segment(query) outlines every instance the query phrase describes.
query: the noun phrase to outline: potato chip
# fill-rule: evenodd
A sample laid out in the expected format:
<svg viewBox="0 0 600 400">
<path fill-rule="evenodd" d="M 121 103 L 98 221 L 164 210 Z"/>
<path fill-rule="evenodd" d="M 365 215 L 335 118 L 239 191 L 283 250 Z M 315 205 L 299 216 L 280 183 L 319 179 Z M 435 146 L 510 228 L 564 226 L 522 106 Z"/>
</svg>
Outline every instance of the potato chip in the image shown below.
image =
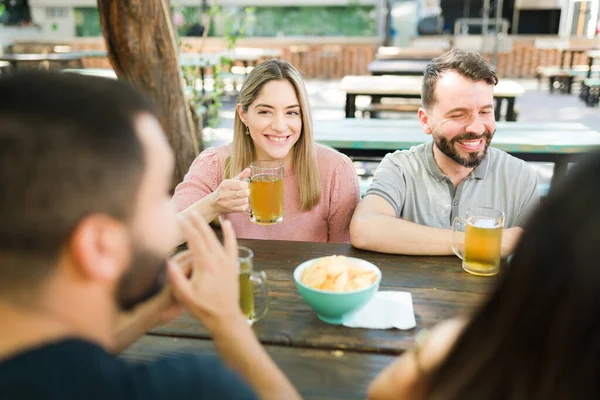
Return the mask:
<svg viewBox="0 0 600 400">
<path fill-rule="evenodd" d="M 319 265 L 313 265 L 305 270 L 301 279 L 302 283 L 310 287 L 317 288 L 321 286 L 325 282 L 327 278 L 327 271 L 323 266 Z"/>
<path fill-rule="evenodd" d="M 330 256 L 319 260 L 314 264 L 304 270 L 301 279 L 302 283 L 314 289 L 338 292 L 344 292 L 360 290 L 365 288 L 375 283 L 377 278 L 377 272 L 364 269 L 347 260 L 346 256 Z"/>
</svg>

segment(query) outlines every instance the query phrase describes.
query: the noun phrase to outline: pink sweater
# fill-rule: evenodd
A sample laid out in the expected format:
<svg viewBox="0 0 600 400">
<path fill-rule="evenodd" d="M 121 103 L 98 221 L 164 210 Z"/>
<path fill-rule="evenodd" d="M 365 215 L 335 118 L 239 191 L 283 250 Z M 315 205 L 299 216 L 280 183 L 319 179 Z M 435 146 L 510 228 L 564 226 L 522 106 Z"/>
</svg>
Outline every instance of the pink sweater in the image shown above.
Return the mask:
<svg viewBox="0 0 600 400">
<path fill-rule="evenodd" d="M 265 226 L 252 223 L 247 215 L 243 213 L 226 214 L 222 216 L 231 221 L 238 238 L 324 242 L 350 242 L 349 225 L 353 212 L 360 199 L 360 194 L 357 176 L 351 161 L 348 157 L 330 148 L 315 144 L 315 148 L 321 180 L 321 197 L 319 203 L 309 211 L 301 210 L 298 190 L 294 170 L 286 169 L 284 179 L 284 219 L 280 224 Z M 177 187 L 172 201 L 178 212 L 183 210 L 215 190 L 223 179 L 223 162 L 231 153 L 231 144 L 214 148 L 206 149 L 195 159 L 184 179 Z"/>
</svg>

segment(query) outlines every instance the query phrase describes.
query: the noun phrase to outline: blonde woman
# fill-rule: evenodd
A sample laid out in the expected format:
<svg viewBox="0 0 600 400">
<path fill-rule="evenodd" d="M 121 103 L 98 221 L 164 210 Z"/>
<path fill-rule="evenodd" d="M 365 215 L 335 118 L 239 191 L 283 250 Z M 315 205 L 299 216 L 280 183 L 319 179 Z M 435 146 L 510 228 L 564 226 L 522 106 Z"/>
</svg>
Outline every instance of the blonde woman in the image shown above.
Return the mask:
<svg viewBox="0 0 600 400">
<path fill-rule="evenodd" d="M 290 63 L 279 60 L 271 60 L 259 64 L 247 77 L 239 95 L 234 124 L 234 138 L 231 144 L 204 150 L 193 163 L 183 182 L 177 186 L 172 202 L 181 216 L 186 217 L 193 211 L 197 212 L 207 221 L 211 221 L 220 215 L 231 221 L 238 237 L 243 238 L 308 241 L 319 242 L 349 242 L 349 226 L 351 217 L 360 197 L 357 177 L 351 161 L 348 157 L 330 148 L 314 143 L 310 107 L 306 90 L 300 74 Z M 265 226 L 252 223 L 244 211 L 248 208 L 249 192 L 248 183 L 242 180 L 250 175 L 249 164 L 257 160 L 284 160 L 284 219 L 280 224 Z"/>
</svg>

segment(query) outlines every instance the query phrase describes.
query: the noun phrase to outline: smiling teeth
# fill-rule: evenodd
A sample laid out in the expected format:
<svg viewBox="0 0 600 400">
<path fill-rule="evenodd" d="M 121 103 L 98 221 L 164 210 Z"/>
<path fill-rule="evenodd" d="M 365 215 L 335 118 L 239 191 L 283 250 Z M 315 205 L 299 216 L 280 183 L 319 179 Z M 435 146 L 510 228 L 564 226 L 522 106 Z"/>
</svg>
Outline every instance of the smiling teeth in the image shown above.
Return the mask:
<svg viewBox="0 0 600 400">
<path fill-rule="evenodd" d="M 481 140 L 477 140 L 479 141 L 471 142 L 459 142 L 462 144 L 468 147 L 476 147 L 480 144 Z"/>
<path fill-rule="evenodd" d="M 286 140 L 288 138 L 286 137 L 280 137 L 268 136 L 269 139 L 275 142 L 282 142 Z"/>
</svg>

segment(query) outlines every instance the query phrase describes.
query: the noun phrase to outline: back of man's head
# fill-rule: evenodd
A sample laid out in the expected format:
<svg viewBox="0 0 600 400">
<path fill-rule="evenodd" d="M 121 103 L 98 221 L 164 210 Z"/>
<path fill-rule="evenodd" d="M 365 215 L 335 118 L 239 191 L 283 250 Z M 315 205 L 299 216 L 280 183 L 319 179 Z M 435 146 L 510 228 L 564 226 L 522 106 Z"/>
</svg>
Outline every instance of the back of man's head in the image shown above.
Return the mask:
<svg viewBox="0 0 600 400">
<path fill-rule="evenodd" d="M 484 81 L 490 85 L 495 85 L 499 82 L 497 76 L 489 62 L 480 54 L 474 51 L 468 51 L 456 49 L 452 50 L 434 59 L 425 69 L 421 95 L 422 99 L 422 105 L 427 109 L 431 109 L 435 102 L 435 90 L 436 84 L 442 75 L 446 72 L 453 71 L 475 82 Z"/>
<path fill-rule="evenodd" d="M 117 81 L 65 73 L 51 73 L 31 72 L 0 77 L 0 298 L 17 294 L 24 289 L 34 290 L 52 273 L 59 255 L 73 230 L 84 217 L 97 213 L 108 215 L 126 222 L 133 214 L 136 194 L 144 171 L 144 153 L 135 128 L 136 114 L 153 112 L 151 105 L 132 88 Z"/>
</svg>

